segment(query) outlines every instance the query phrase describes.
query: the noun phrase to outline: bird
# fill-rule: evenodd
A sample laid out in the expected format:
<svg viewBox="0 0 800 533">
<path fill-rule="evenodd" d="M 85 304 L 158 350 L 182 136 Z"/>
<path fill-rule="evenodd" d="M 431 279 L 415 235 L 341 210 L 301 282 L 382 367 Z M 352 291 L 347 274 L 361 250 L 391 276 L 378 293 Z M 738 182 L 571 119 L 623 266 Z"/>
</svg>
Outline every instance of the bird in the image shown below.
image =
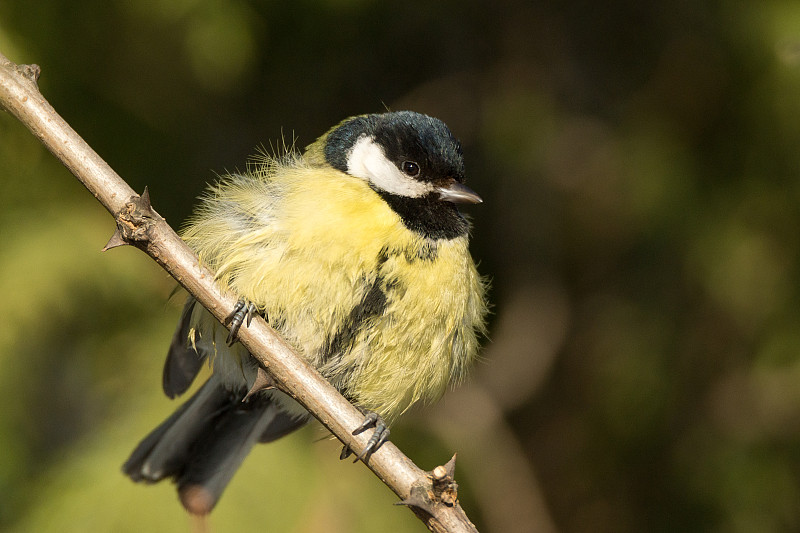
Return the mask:
<svg viewBox="0 0 800 533">
<path fill-rule="evenodd" d="M 479 274 L 468 247 L 471 225 L 457 204 L 481 204 L 482 198 L 466 185 L 462 146 L 442 120 L 412 111 L 391 111 L 348 117 L 301 151 L 291 147 L 274 154 L 263 152 L 249 161 L 245 171 L 223 175 L 207 189 L 180 234 L 214 275 L 221 289 L 238 297 L 237 306 L 224 325 L 188 296 L 167 354 L 162 383 L 165 394 L 172 399 L 186 392 L 205 363 L 213 367 L 210 378 L 182 405 L 140 442 L 122 468 L 133 481 L 151 483 L 171 478 L 186 511 L 198 515 L 209 514 L 253 445 L 273 441 L 299 428 L 311 418 L 307 410 L 271 384 L 267 373 L 236 339 L 240 327 L 246 327 L 254 315 L 260 315 L 364 415 L 364 422 L 355 432 L 374 430 L 365 450 L 357 458 L 368 460 L 389 437 L 389 426 L 413 404 L 437 401 L 451 384 L 461 382 L 476 359 L 486 330 L 488 280 Z M 341 458 L 352 453 L 345 445 Z"/>
</svg>

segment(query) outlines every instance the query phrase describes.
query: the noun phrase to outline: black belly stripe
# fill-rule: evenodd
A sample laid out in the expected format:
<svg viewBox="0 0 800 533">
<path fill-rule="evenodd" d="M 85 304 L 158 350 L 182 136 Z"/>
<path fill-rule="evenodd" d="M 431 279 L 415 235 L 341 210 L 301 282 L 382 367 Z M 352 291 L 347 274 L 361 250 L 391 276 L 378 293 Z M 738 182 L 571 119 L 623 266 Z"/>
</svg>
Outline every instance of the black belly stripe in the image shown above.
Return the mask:
<svg viewBox="0 0 800 533">
<path fill-rule="evenodd" d="M 378 276 L 360 302 L 353 308 L 344 324 L 331 336 L 324 342 L 322 350 L 322 361 L 328 361 L 334 357 L 339 357 L 343 353 L 351 349 L 357 335 L 371 317 L 379 316 L 385 311 L 388 302 L 387 297 L 382 287 L 384 283 L 383 277 Z"/>
</svg>

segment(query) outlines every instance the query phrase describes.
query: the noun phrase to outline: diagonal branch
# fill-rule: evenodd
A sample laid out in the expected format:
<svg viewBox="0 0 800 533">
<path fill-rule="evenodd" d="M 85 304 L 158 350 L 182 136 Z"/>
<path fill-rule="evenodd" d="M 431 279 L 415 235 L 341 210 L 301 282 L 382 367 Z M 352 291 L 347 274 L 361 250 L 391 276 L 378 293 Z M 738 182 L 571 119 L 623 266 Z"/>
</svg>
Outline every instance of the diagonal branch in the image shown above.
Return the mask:
<svg viewBox="0 0 800 533">
<path fill-rule="evenodd" d="M 0 53 L 0 107 L 14 115 L 70 170 L 116 219 L 118 228 L 108 246 L 130 243 L 150 255 L 220 321 L 230 314 L 236 302 L 233 296 L 221 292 L 214 281 L 214 275 L 203 266 L 193 252 L 150 205 L 149 195 L 138 196 L 56 112 L 37 89 L 39 67 L 35 65 L 16 65 Z M 352 432 L 361 422 L 363 415 L 344 398 L 261 319 L 257 318 L 239 333 L 240 341 L 272 376 L 284 390 L 301 403 L 342 442 L 354 450 L 362 450 L 369 438 L 365 435 L 352 436 Z M 426 472 L 420 469 L 395 446 L 388 441 L 368 460 L 368 467 L 434 532 L 477 532 L 454 497 L 453 464 Z"/>
</svg>

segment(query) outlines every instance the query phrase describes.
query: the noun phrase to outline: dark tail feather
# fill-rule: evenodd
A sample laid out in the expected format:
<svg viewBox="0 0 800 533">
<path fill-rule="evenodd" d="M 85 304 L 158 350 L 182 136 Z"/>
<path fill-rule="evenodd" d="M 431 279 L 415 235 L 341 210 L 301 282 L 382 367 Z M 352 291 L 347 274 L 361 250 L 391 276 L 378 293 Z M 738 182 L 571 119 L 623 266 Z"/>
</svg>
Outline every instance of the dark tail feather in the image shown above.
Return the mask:
<svg viewBox="0 0 800 533">
<path fill-rule="evenodd" d="M 190 296 L 186 302 L 172 340 L 164 366 L 162 386 L 165 393 L 169 398 L 173 398 L 184 393 L 190 386 L 201 368 L 205 358 L 196 351 L 189 338 L 192 315 L 196 301 Z"/>
<path fill-rule="evenodd" d="M 197 393 L 151 433 L 139 444 L 123 467 L 123 471 L 135 481 L 156 482 L 170 477 L 176 481 L 181 501 L 188 511 L 195 514 L 206 514 L 211 511 L 234 474 L 255 443 L 273 440 L 298 428 L 307 421 L 307 417 L 296 417 L 283 412 L 270 395 L 257 395 L 244 402 L 240 401 L 243 395 L 235 396 L 221 387 L 213 376 Z"/>
</svg>

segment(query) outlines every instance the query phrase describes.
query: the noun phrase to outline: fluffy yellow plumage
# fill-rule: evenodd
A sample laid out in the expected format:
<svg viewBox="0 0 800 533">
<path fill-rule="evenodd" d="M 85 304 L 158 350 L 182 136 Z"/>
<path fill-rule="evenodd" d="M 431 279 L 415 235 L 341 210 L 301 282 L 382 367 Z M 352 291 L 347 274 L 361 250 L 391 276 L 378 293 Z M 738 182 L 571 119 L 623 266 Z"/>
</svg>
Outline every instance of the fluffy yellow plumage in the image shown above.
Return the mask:
<svg viewBox="0 0 800 533">
<path fill-rule="evenodd" d="M 310 166 L 301 157 L 259 163 L 249 174 L 229 176 L 214 187 L 182 236 L 216 274 L 221 285 L 265 310 L 270 323 L 326 377 L 358 405 L 392 420 L 416 401 L 438 399 L 452 378 L 461 378 L 478 349 L 477 335 L 485 312 L 482 282 L 468 253 L 466 236 L 435 243 L 407 229 L 394 211 L 364 182 L 335 169 Z M 378 280 L 388 299 L 385 311 L 359 330 L 343 357 L 325 360 L 323 346 L 329 335 L 349 320 L 349 315 Z M 223 328 L 214 318 L 204 317 L 201 335 L 209 328 Z M 425 258 L 435 246 L 435 261 Z M 217 331 L 216 338 L 223 339 L 228 332 Z M 198 308 L 197 314 L 207 315 L 207 311 Z M 217 344 L 217 351 L 230 349 Z"/>
<path fill-rule="evenodd" d="M 363 455 L 375 451 L 389 434 L 386 425 L 416 402 L 439 399 L 450 383 L 460 380 L 478 353 L 478 338 L 484 331 L 485 287 L 468 252 L 468 224 L 453 204 L 481 202 L 479 197 L 464 185 L 461 147 L 442 122 L 410 111 L 350 118 L 336 126 L 301 154 L 292 152 L 280 158 L 263 157 L 251 163 L 246 172 L 227 175 L 207 191 L 182 235 L 216 276 L 220 285 L 263 314 L 270 324 L 351 401 L 366 413 L 376 431 Z M 169 476 L 176 480 L 184 506 L 196 514 L 210 511 L 253 443 L 275 440 L 303 424 L 309 415 L 294 401 L 274 388 L 248 397 L 260 368 L 242 345 L 224 343 L 228 331 L 190 298 L 170 349 L 164 375 L 164 391 L 171 397 L 185 392 L 205 358 L 213 363 L 213 376 L 183 407 L 142 441 L 123 468 L 134 481 L 157 481 Z"/>
</svg>

